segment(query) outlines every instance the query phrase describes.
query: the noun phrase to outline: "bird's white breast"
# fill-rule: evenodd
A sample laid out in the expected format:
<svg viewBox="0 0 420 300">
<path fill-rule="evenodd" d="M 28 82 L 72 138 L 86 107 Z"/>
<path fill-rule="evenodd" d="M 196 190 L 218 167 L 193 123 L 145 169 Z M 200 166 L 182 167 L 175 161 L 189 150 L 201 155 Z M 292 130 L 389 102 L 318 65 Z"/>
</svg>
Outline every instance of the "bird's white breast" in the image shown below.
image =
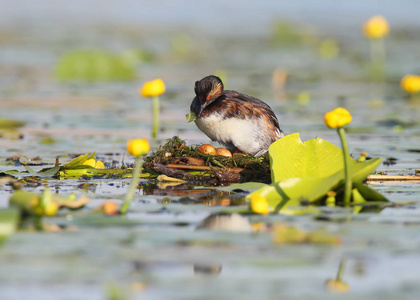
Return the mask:
<svg viewBox="0 0 420 300">
<path fill-rule="evenodd" d="M 265 127 L 261 124 L 262 120 L 258 119 L 222 118 L 224 117 L 218 113 L 214 113 L 206 118 L 200 118 L 195 121 L 198 128 L 206 134 L 211 139 L 227 145 L 231 144 L 243 151 L 249 153 L 257 153 L 260 149 L 260 145 L 256 142 L 262 134 L 261 129 Z"/>
</svg>

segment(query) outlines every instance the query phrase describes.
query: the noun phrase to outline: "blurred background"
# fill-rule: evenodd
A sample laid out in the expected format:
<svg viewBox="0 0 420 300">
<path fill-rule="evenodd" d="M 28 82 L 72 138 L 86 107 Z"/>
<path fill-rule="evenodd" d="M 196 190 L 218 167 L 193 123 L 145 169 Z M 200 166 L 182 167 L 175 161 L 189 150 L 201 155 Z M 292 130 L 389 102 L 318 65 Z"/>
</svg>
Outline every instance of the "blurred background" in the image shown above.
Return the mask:
<svg viewBox="0 0 420 300">
<path fill-rule="evenodd" d="M 133 162 L 132 157 L 124 157 L 127 139 L 151 137 L 152 104 L 150 99 L 141 97 L 138 90 L 147 81 L 162 77 L 167 91 L 160 97 L 161 115 L 159 138 L 151 141 L 153 150 L 176 134 L 190 144 L 209 143 L 209 139 L 184 117 L 194 97 L 194 82 L 210 74 L 221 76 L 226 87 L 260 98 L 272 107 L 286 133 L 300 132 L 302 140 L 318 137 L 340 145 L 336 131 L 326 128 L 323 119 L 325 113 L 339 106 L 347 108 L 353 116 L 348 132 L 350 151 L 357 158 L 362 149 L 373 157 L 383 157 L 384 163 L 377 169 L 391 174 L 411 175 L 420 169 L 420 93 L 410 94 L 399 85 L 406 74 L 420 74 L 420 2 L 407 0 L 392 1 L 368 0 L 339 1 L 333 0 L 198 1 L 84 0 L 61 1 L 53 0 L 0 0 L 0 119 L 13 120 L 0 123 L 0 164 L 2 171 L 13 169 L 26 170 L 19 163 L 19 154 L 53 166 L 58 155 L 61 163 L 76 154 L 94 152 L 107 165 Z M 136 294 L 135 299 L 207 299 L 235 297 L 269 299 L 283 296 L 288 299 L 316 299 L 337 298 L 325 290 L 325 281 L 334 277 L 342 258 L 349 258 L 345 279 L 352 289 L 345 299 L 417 299 L 419 292 L 420 240 L 418 236 L 418 183 L 374 186 L 396 204 L 379 213 L 357 215 L 350 223 L 339 212 L 325 217 L 272 215 L 262 221 L 296 224 L 305 229 L 322 228 L 342 236 L 343 245 L 276 245 L 269 234 L 239 234 L 235 232 L 195 231 L 195 226 L 212 212 L 226 208 L 206 205 L 191 199 L 140 194 L 129 217 L 142 224 L 137 226 L 111 226 L 112 218 L 61 234 L 48 232 L 33 233 L 21 230 L 1 247 L 0 299 L 78 299 L 114 299 L 113 281 Z M 39 192 L 49 186 L 62 195 L 87 194 L 91 199 L 85 211 L 90 212 L 107 198 L 120 199 L 127 188 L 128 179 L 55 179 L 41 178 L 25 189 Z M 390 33 L 380 41 L 367 38 L 362 31 L 363 24 L 374 15 L 384 15 L 390 26 Z M 8 206 L 12 187 L 4 186 L 0 191 L 0 206 Z M 71 216 L 59 219 L 64 225 L 73 225 Z"/>
<path fill-rule="evenodd" d="M 151 102 L 138 94 L 138 88 L 146 81 L 162 77 L 168 90 L 161 98 L 161 131 L 155 145 L 177 134 L 189 143 L 200 143 L 210 141 L 192 124 L 184 121 L 194 95 L 193 90 L 194 82 L 210 74 L 219 75 L 225 82 L 226 88 L 250 94 L 267 102 L 278 115 L 282 129 L 287 133 L 300 132 L 303 139 L 319 136 L 339 144 L 335 133 L 325 128 L 322 119 L 324 113 L 338 106 L 345 106 L 354 115 L 351 132 L 359 135 L 350 136 L 354 152 L 362 148 L 380 156 L 390 156 L 387 150 L 401 143 L 412 149 L 419 142 L 418 101 L 411 98 L 400 89 L 399 82 L 404 74 L 420 72 L 419 31 L 420 21 L 417 15 L 420 4 L 412 1 L 321 1 L 266 1 L 259 3 L 252 1 L 123 1 L 95 0 L 62 2 L 49 0 L 25 1 L 2 0 L 0 14 L 0 117 L 27 122 L 13 138 L 0 141 L 4 147 L 0 155 L 7 156 L 4 149 L 8 147 L 34 155 L 47 152 L 53 142 L 58 154 L 71 151 L 91 151 L 94 145 L 99 152 L 123 152 L 126 139 L 130 137 L 150 137 L 151 119 Z M 363 22 L 378 13 L 389 21 L 391 31 L 384 41 L 386 57 L 378 73 L 372 66 L 370 41 L 362 35 Z"/>
</svg>

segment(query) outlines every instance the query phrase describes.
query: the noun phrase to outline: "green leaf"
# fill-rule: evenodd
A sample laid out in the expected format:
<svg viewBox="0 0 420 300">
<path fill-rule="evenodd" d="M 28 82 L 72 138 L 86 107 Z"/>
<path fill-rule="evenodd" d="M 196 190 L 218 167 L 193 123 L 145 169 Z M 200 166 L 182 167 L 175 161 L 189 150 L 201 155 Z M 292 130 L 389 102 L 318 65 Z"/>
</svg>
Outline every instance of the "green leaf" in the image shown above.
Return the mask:
<svg viewBox="0 0 420 300">
<path fill-rule="evenodd" d="M 189 112 L 191 113 L 186 114 L 186 119 L 187 123 L 189 123 L 196 120 L 197 119 L 197 115 L 193 112 Z"/>
<path fill-rule="evenodd" d="M 87 153 L 82 155 L 81 155 L 77 157 L 69 162 L 63 165 L 63 167 L 67 167 L 78 166 L 82 165 L 85 161 L 89 159 L 90 156 L 89 153 Z"/>
<path fill-rule="evenodd" d="M 90 166 L 85 165 L 87 166 L 77 166 L 71 167 L 61 168 L 59 172 L 59 178 L 62 179 L 67 179 L 74 178 L 72 179 L 79 178 L 84 176 L 93 175 L 92 171 L 96 169 Z"/>
<path fill-rule="evenodd" d="M 353 185 L 354 189 L 355 187 L 363 197 L 364 198 L 368 201 L 383 202 L 388 202 L 387 198 L 385 197 L 380 193 L 370 188 L 366 185 L 359 182 L 354 182 Z"/>
<path fill-rule="evenodd" d="M 320 138 L 307 140 L 304 144 L 300 139 L 299 134 L 295 133 L 284 137 L 275 142 L 270 146 L 269 151 L 272 175 L 272 182 L 280 181 L 285 179 L 298 177 L 301 178 L 327 177 L 339 171 L 344 169 L 343 153 L 341 149 L 330 143 Z M 362 181 L 372 172 L 373 172 L 380 163 L 382 159 L 378 158 L 359 163 L 349 156 L 348 158 L 352 172 L 352 179 L 357 182 Z"/>
<path fill-rule="evenodd" d="M 11 176 L 19 173 L 19 170 L 13 169 L 11 170 L 2 171 L 2 173 L 7 174 L 5 175 L 9 175 Z"/>
<path fill-rule="evenodd" d="M 279 211 L 284 208 L 292 206 L 299 206 L 302 201 L 315 202 L 325 196 L 327 192 L 338 188 L 344 181 L 344 166 L 342 150 L 334 145 L 320 138 L 310 140 L 304 143 L 300 140 L 298 132 L 284 137 L 272 144 L 269 149 L 273 184 L 265 186 L 253 192 L 266 197 L 269 205 L 274 211 Z M 351 178 L 354 183 L 361 183 L 380 164 L 381 159 L 377 158 L 358 163 L 353 159 L 349 157 Z M 369 199 L 360 191 L 361 196 Z M 362 187 L 367 192 L 371 189 Z M 252 194 L 246 197 L 251 197 Z"/>
<path fill-rule="evenodd" d="M 0 119 L 0 129 L 9 129 L 21 127 L 25 125 L 25 123 L 20 121 L 13 120 L 7 119 Z"/>
<path fill-rule="evenodd" d="M 354 204 L 358 204 L 362 204 L 366 202 L 366 200 L 361 194 L 356 187 L 352 191 L 352 199 Z M 362 210 L 363 206 L 357 205 L 355 205 L 353 208 L 353 214 L 357 214 L 358 213 Z"/>
<path fill-rule="evenodd" d="M 40 199 L 39 195 L 31 192 L 28 192 L 20 190 L 15 190 L 17 191 L 14 191 L 9 200 L 9 204 L 11 207 L 15 207 L 20 209 L 24 212 L 30 214 L 35 214 L 35 209 L 38 204 Z"/>
<path fill-rule="evenodd" d="M 29 174 L 34 174 L 35 172 L 32 168 L 26 165 L 23 165 L 26 170 Z"/>
<path fill-rule="evenodd" d="M 15 232 L 17 228 L 18 223 L 20 219 L 20 212 L 18 209 L 14 208 L 1 208 L 0 211 L 0 243 L 4 237 L 9 235 Z"/>
<path fill-rule="evenodd" d="M 294 133 L 286 136 L 273 143 L 269 148 L 270 162 L 271 162 L 272 182 L 280 181 L 289 178 L 298 177 L 302 178 L 313 177 L 326 177 L 344 168 L 344 166 L 342 150 L 336 146 L 320 138 L 307 140 L 304 144 L 300 139 L 299 133 Z M 351 158 L 352 164 L 356 162 Z"/>
<path fill-rule="evenodd" d="M 22 155 L 19 159 L 19 161 L 22 165 L 26 165 L 30 163 L 30 161 L 27 157 L 23 156 Z"/>
<path fill-rule="evenodd" d="M 96 152 L 93 152 L 93 153 L 89 155 L 87 160 L 92 159 L 94 159 L 96 162 L 97 157 L 96 159 Z"/>
<path fill-rule="evenodd" d="M 51 177 L 55 175 L 56 175 L 60 168 L 61 167 L 57 166 L 56 167 L 41 169 L 37 174 L 36 172 L 36 176 L 45 177 Z"/>
<path fill-rule="evenodd" d="M 289 178 L 261 188 L 255 192 L 267 198 L 267 201 L 270 207 L 277 211 L 287 206 L 299 206 L 301 201 L 315 202 L 325 196 L 328 191 L 336 189 L 344 180 L 344 170 L 342 169 L 326 177 Z M 363 181 L 377 166 L 381 161 L 380 157 L 360 163 L 356 163 L 350 167 L 353 181 L 358 182 Z M 246 197 L 250 198 L 251 194 Z"/>
</svg>

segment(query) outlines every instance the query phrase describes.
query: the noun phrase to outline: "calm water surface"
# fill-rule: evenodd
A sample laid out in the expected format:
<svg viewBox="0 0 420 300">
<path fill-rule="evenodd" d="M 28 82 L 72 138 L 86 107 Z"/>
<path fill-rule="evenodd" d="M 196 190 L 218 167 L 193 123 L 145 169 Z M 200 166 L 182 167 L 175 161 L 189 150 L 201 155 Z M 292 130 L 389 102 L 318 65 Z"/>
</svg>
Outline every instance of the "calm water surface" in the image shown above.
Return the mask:
<svg viewBox="0 0 420 300">
<path fill-rule="evenodd" d="M 299 1 L 289 3 L 266 1 L 256 7 L 255 2 L 139 1 L 73 1 L 66 3 L 34 1 L 27 5 L 14 1 L 4 0 L 0 13 L 0 117 L 25 121 L 27 125 L 21 129 L 22 139 L 0 138 L 0 171 L 24 168 L 6 163 L 6 158 L 18 154 L 30 157 L 40 156 L 44 163 L 53 164 L 58 154 L 62 162 L 70 160 L 69 155 L 95 151 L 100 159 L 108 163 L 122 163 L 127 138 L 150 136 L 151 103 L 138 95 L 137 90 L 144 81 L 162 76 L 167 86 L 167 93 L 161 97 L 162 108 L 160 140 L 153 143 L 153 149 L 175 134 L 192 144 L 210 142 L 194 125 L 184 121 L 193 97 L 193 82 L 209 74 L 226 73 L 226 87 L 253 95 L 269 103 L 279 118 L 283 130 L 287 133 L 299 132 L 303 141 L 318 136 L 339 145 L 338 136 L 323 124 L 323 113 L 338 106 L 347 106 L 354 118 L 349 130 L 350 151 L 356 156 L 363 149 L 373 157 L 396 158 L 396 165 L 380 165 L 378 171 L 409 175 L 420 169 L 420 99 L 407 97 L 399 88 L 399 80 L 404 74 L 420 72 L 418 4 L 408 1 L 383 3 L 379 1 L 325 2 Z M 75 232 L 47 233 L 18 232 L 0 247 L 0 299 L 105 299 L 114 285 L 131 299 L 176 299 L 253 298 L 322 299 L 335 297 L 325 291 L 325 281 L 335 277 L 341 260 L 346 259 L 347 265 L 343 279 L 350 286 L 349 299 L 414 299 L 419 293 L 419 229 L 420 217 L 418 184 L 377 185 L 373 187 L 395 202 L 414 202 L 409 206 L 387 208 L 376 214 L 360 214 L 348 223 L 346 212 L 335 212 L 331 222 L 316 220 L 313 216 L 213 217 L 205 230 L 197 229 L 204 219 L 215 213 L 246 206 L 210 206 L 197 199 L 186 203 L 181 196 L 164 196 L 172 192 L 169 188 L 153 195 L 140 188 L 126 221 L 110 226 L 108 221 L 81 218 L 107 199 L 121 199 L 127 188 L 129 180 L 47 180 L 41 185 L 26 188 L 40 193 L 47 185 L 60 194 L 86 195 L 92 199 L 86 209 L 79 213 L 64 212 L 55 221 L 62 225 L 78 227 Z M 138 64 L 136 81 L 115 83 L 61 83 L 54 78 L 55 62 L 68 50 L 98 48 L 121 53 L 134 49 L 146 49 L 157 55 L 154 62 Z M 360 34 L 361 22 L 376 13 L 384 14 L 391 23 L 392 34 L 386 41 L 387 57 L 385 78 L 381 81 L 372 81 L 367 68 L 369 44 Z M 269 225 L 282 222 L 307 230 L 323 229 L 340 237 L 341 245 L 277 245 L 272 242 L 272 232 L 251 233 L 252 225 L 261 221 Z M 312 40 L 295 45 L 278 44 L 272 41 L 274 22 L 286 21 L 309 34 Z M 318 54 L 319 43 L 326 37 L 336 38 L 342 49 L 335 60 L 322 60 Z M 283 90 L 271 82 L 276 69 L 288 75 Z M 7 207 L 11 187 L 0 188 L 0 206 Z M 310 93 L 310 101 L 304 105 L 297 100 L 302 92 Z M 178 40 L 184 41 L 180 50 L 176 45 Z M 46 138 L 53 139 L 53 144 L 45 143 Z M 129 157 L 124 157 L 125 162 L 133 162 Z"/>
</svg>

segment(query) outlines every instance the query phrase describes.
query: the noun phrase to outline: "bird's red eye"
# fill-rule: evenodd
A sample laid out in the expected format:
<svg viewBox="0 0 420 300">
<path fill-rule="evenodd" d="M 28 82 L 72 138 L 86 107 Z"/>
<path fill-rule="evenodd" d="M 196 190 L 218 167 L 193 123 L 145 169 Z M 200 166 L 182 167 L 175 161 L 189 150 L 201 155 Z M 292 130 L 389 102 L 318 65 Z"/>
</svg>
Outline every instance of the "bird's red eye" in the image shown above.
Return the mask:
<svg viewBox="0 0 420 300">
<path fill-rule="evenodd" d="M 210 98 L 210 96 L 208 96 L 207 95 L 206 100 L 209 100 Z"/>
</svg>

